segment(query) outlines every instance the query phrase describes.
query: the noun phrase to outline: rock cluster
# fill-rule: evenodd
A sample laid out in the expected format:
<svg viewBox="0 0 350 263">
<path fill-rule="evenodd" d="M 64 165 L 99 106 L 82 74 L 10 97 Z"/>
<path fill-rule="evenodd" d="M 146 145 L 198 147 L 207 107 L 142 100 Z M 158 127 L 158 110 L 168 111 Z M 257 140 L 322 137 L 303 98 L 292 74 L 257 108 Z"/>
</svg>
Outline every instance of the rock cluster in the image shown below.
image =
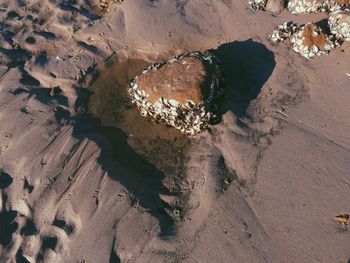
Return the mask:
<svg viewBox="0 0 350 263">
<path fill-rule="evenodd" d="M 329 12 L 333 10 L 347 6 L 350 4 L 350 0 L 290 0 L 288 3 L 287 7 L 288 11 L 294 14 L 306 14 L 322 12 Z"/>
<path fill-rule="evenodd" d="M 179 129 L 183 133 L 193 135 L 205 130 L 215 116 L 213 110 L 216 101 L 222 93 L 221 81 L 222 77 L 218 65 L 217 58 L 211 53 L 192 52 L 173 57 L 167 62 L 150 66 L 139 75 L 131 81 L 128 91 L 133 103 L 137 106 L 142 116 L 148 117 L 157 121 Z"/>
<path fill-rule="evenodd" d="M 276 43 L 281 42 L 289 38 L 294 51 L 309 59 L 318 56 L 325 54 L 329 54 L 330 51 L 340 45 L 339 41 L 333 35 L 329 35 L 325 34 L 321 28 L 313 23 L 309 23 L 301 26 L 291 22 L 285 23 L 278 26 L 275 31 L 272 32 L 269 37 L 270 41 Z"/>
<path fill-rule="evenodd" d="M 290 22 L 286 22 L 282 24 L 277 26 L 277 27 L 269 36 L 269 40 L 274 43 L 277 43 L 282 42 L 287 39 L 291 37 L 294 33 L 296 33 L 299 28 L 299 27 L 296 23 Z"/>
<path fill-rule="evenodd" d="M 287 39 L 290 39 L 294 51 L 309 59 L 324 54 L 329 54 L 331 50 L 339 46 L 345 41 L 350 41 L 350 0 L 290 0 L 286 2 L 288 11 L 294 14 L 308 14 L 312 13 L 325 12 L 329 13 L 328 26 L 322 28 L 313 23 L 309 23 L 305 25 L 299 25 L 292 22 L 286 22 L 278 26 L 268 37 L 271 42 L 276 43 L 282 42 Z M 284 4 L 278 0 L 250 0 L 249 3 L 252 9 L 257 10 L 266 10 L 272 12 L 279 12 L 283 10 Z"/>
<path fill-rule="evenodd" d="M 288 2 L 288 10 L 295 14 L 306 13 L 323 12 L 321 11 L 329 12 L 328 25 L 321 27 L 313 23 L 309 23 L 305 25 L 299 25 L 292 22 L 284 23 L 278 26 L 269 36 L 269 40 L 274 43 L 278 43 L 290 38 L 293 49 L 296 52 L 307 58 L 312 58 L 324 54 L 329 54 L 330 51 L 341 45 L 345 41 L 350 41 L 350 9 L 346 7 L 350 6 L 350 0 L 300 0 L 296 1 L 292 0 Z"/>
<path fill-rule="evenodd" d="M 282 12 L 284 10 L 285 6 L 285 0 L 249 0 L 249 4 L 251 9 L 254 11 L 261 10 L 268 11 L 274 14 L 278 14 Z"/>
<path fill-rule="evenodd" d="M 312 58 L 316 56 L 319 56 L 323 54 L 329 54 L 330 51 L 335 48 L 334 42 L 330 39 L 323 33 L 321 28 L 312 23 L 308 23 L 300 28 L 296 33 L 292 35 L 291 40 L 292 46 L 294 51 L 298 53 L 307 58 Z"/>
<path fill-rule="evenodd" d="M 334 34 L 337 39 L 346 41 L 350 41 L 350 10 L 346 9 L 348 10 L 337 10 L 332 13 L 331 14 L 328 20 L 329 27 L 332 34 Z"/>
<path fill-rule="evenodd" d="M 337 9 L 342 9 L 350 6 L 350 0 L 288 0 L 287 7 L 288 11 L 294 14 L 306 14 L 322 12 L 329 12 L 333 11 Z M 249 4 L 252 10 L 265 10 L 272 11 L 276 13 L 282 12 L 284 7 L 284 1 L 270 0 L 249 0 Z"/>
</svg>

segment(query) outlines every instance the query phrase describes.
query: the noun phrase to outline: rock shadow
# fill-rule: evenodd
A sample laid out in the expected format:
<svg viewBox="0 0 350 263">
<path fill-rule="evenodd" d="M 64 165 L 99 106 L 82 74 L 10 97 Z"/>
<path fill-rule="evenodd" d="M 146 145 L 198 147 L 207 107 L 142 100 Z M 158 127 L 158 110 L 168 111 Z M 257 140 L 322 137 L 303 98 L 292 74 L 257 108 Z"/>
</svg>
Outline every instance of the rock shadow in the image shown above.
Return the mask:
<svg viewBox="0 0 350 263">
<path fill-rule="evenodd" d="M 83 16 L 84 16 L 90 20 L 92 21 L 102 18 L 99 15 L 91 13 L 86 9 L 82 7 L 75 7 L 76 1 L 67 1 L 63 3 L 60 3 L 58 6 L 61 10 L 66 11 L 68 11 L 74 13 L 78 13 Z"/>
<path fill-rule="evenodd" d="M 21 94 L 23 93 L 28 95 L 28 98 L 35 97 L 36 99 L 44 104 L 49 105 L 53 105 L 57 106 L 55 110 L 56 116 L 61 113 L 61 111 L 69 112 L 67 110 L 63 110 L 62 106 L 68 106 L 68 98 L 65 96 L 60 94 L 58 95 L 52 95 L 51 97 L 50 93 L 51 89 L 42 87 L 34 86 L 33 87 L 27 88 L 18 88 L 12 92 L 15 95 Z"/>
<path fill-rule="evenodd" d="M 0 171 L 0 190 L 2 190 L 8 188 L 13 182 L 13 178 L 7 173 L 1 170 Z"/>
<path fill-rule="evenodd" d="M 98 162 L 111 178 L 116 180 L 122 184 L 130 194 L 134 206 L 139 206 L 159 221 L 161 236 L 166 237 L 175 233 L 177 218 L 173 215 L 180 212 L 180 219 L 186 209 L 184 197 L 181 189 L 177 183 L 182 182 L 185 177 L 182 169 L 186 161 L 184 148 L 189 147 L 190 140 L 174 129 L 152 123 L 141 116 L 127 97 L 126 88 L 130 80 L 140 73 L 150 63 L 136 59 L 127 59 L 119 62 L 107 62 L 103 70 L 95 70 L 92 75 L 94 88 L 77 88 L 78 96 L 76 110 L 81 113 L 74 118 L 74 136 L 79 139 L 89 138 L 99 145 L 101 152 Z M 231 111 L 239 117 L 244 116 L 250 104 L 258 95 L 262 87 L 272 73 L 275 66 L 274 54 L 261 44 L 250 40 L 226 44 L 213 51 L 219 59 L 225 80 L 226 91 L 222 104 L 221 112 Z M 161 196 L 168 196 L 180 202 L 170 204 L 162 200 Z M 104 73 L 104 71 L 114 72 L 112 76 Z"/>
<path fill-rule="evenodd" d="M 12 210 L 8 211 L 4 211 L 0 212 L 0 220 L 1 224 L 0 233 L 0 244 L 2 247 L 6 247 L 11 243 L 12 239 L 12 234 L 16 231 L 18 227 L 18 223 L 15 221 L 17 216 L 17 212 Z"/>
<path fill-rule="evenodd" d="M 163 185 L 162 182 L 165 177 L 164 173 L 153 164 L 135 151 L 129 144 L 128 139 L 129 135 L 120 128 L 112 126 L 104 126 L 98 118 L 93 118 L 88 114 L 79 115 L 79 119 L 73 118 L 75 123 L 74 128 L 74 137 L 81 140 L 87 138 L 95 142 L 100 147 L 101 151 L 98 161 L 104 171 L 106 171 L 111 178 L 119 182 L 128 192 L 133 206 L 145 210 L 158 220 L 162 237 L 166 237 L 174 234 L 174 220 L 165 210 L 171 208 L 160 199 L 160 194 L 165 195 L 172 195 Z"/>
<path fill-rule="evenodd" d="M 276 63 L 274 57 L 274 53 L 266 48 L 263 44 L 256 42 L 251 39 L 243 41 L 237 41 L 224 44 L 212 52 L 219 58 L 221 68 L 224 76 L 225 93 L 220 111 L 223 114 L 228 111 L 233 112 L 237 117 L 241 117 L 247 115 L 247 111 L 251 102 L 256 99 L 265 83 L 271 75 L 275 67 Z"/>
<path fill-rule="evenodd" d="M 78 96 L 76 110 L 82 112 L 77 117 L 73 117 L 74 121 L 74 136 L 79 139 L 89 138 L 101 147 L 101 153 L 98 159 L 99 163 L 112 179 L 116 180 L 122 184 L 128 192 L 134 207 L 138 207 L 147 212 L 158 220 L 160 228 L 160 236 L 164 238 L 170 236 L 175 233 L 176 227 L 175 220 L 172 214 L 175 208 L 160 198 L 164 196 L 181 197 L 181 192 L 177 186 L 171 187 L 166 186 L 165 181 L 175 182 L 182 175 L 182 166 L 184 161 L 183 150 L 188 143 L 187 138 L 174 129 L 161 125 L 153 123 L 141 116 L 127 97 L 126 90 L 129 81 L 143 70 L 148 63 L 144 61 L 128 59 L 111 67 L 116 76 L 111 77 L 102 73 L 93 73 L 97 79 L 97 87 L 92 89 L 81 88 L 77 89 Z M 88 108 L 88 112 L 82 113 Z"/>
</svg>

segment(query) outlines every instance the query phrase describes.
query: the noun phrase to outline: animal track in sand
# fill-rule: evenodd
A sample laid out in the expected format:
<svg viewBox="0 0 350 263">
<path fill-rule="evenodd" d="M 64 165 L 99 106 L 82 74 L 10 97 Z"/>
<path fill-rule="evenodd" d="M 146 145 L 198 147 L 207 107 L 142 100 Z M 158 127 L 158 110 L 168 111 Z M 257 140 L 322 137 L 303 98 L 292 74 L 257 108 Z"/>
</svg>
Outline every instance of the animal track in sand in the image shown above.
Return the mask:
<svg viewBox="0 0 350 263">
<path fill-rule="evenodd" d="M 102 1 L 103 0 L 89 1 L 57 1 L 59 2 L 40 0 L 36 0 L 27 4 L 23 3 L 18 7 L 11 10 L 10 8 L 6 9 L 4 15 L 7 19 L 3 20 L 4 38 L 0 45 L 1 51 L 7 54 L 3 60 L 3 64 L 12 66 L 25 61 L 30 65 L 31 70 L 39 69 L 40 72 L 44 66 L 48 66 L 49 60 L 55 58 L 57 63 L 64 62 L 69 60 L 71 69 L 60 68 L 60 72 L 55 72 L 56 76 L 68 79 L 72 78 L 81 79 L 84 72 L 80 72 L 80 69 L 74 65 L 81 60 L 82 48 L 91 51 L 91 56 L 95 58 L 102 56 L 107 57 L 106 53 L 111 53 L 109 41 L 115 41 L 110 38 L 109 32 L 113 30 L 111 27 L 106 27 L 106 32 L 96 32 L 88 36 L 81 31 L 101 20 L 104 22 L 103 13 L 100 7 L 101 1 L 108 3 L 109 8 L 115 4 L 121 4 L 122 1 L 118 0 Z M 71 48 L 69 57 L 65 54 L 60 55 L 61 47 L 69 45 Z M 118 9 L 113 8 L 112 12 Z"/>
<path fill-rule="evenodd" d="M 11 188 L 11 176 L 1 170 L 0 175 L 1 196 L 0 216 L 1 227 L 0 230 L 0 253 L 1 251 L 0 262 L 14 261 L 19 262 L 60 262 L 60 255 L 68 252 L 69 240 L 78 233 L 81 227 L 80 216 L 74 213 L 69 203 L 62 203 L 55 212 L 54 218 L 51 222 L 38 220 L 34 214 L 38 213 L 23 199 L 13 200 Z"/>
</svg>

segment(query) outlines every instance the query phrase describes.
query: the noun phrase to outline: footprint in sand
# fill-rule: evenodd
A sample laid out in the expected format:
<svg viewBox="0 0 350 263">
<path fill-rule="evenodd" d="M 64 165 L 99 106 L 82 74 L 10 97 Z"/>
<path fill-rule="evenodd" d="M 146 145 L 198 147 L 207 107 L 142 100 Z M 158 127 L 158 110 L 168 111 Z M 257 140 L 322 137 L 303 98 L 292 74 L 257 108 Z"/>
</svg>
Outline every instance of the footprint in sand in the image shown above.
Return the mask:
<svg viewBox="0 0 350 263">
<path fill-rule="evenodd" d="M 1 192 L 0 199 L 0 220 L 1 224 L 0 233 L 0 262 L 62 262 L 61 255 L 67 253 L 70 241 L 79 231 L 81 227 L 80 217 L 73 211 L 72 206 L 68 203 L 60 204 L 51 222 L 36 220 L 34 215 L 35 213 L 31 207 L 24 199 L 19 199 L 14 201 L 8 196 L 12 193 L 5 190 L 10 189 L 13 179 L 9 174 L 2 171 L 0 173 L 0 188 Z M 29 184 L 27 180 L 24 180 L 24 187 L 27 189 Z"/>
</svg>

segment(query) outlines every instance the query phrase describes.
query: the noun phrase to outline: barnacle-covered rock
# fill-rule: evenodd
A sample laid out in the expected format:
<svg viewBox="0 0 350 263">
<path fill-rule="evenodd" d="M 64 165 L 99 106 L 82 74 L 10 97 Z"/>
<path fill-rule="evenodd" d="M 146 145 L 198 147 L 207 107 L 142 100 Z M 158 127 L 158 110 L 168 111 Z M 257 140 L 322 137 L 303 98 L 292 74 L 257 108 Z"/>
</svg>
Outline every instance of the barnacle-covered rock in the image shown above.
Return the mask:
<svg viewBox="0 0 350 263">
<path fill-rule="evenodd" d="M 266 5 L 266 11 L 270 12 L 276 15 L 281 13 L 284 10 L 285 6 L 285 0 L 268 0 L 267 4 Z"/>
<path fill-rule="evenodd" d="M 283 41 L 289 38 L 294 51 L 309 59 L 318 56 L 325 54 L 329 54 L 331 50 L 332 50 L 341 45 L 342 36 L 337 37 L 333 34 L 327 34 L 323 31 L 328 31 L 328 29 L 324 29 L 312 23 L 309 23 L 305 25 L 299 25 L 295 23 L 291 22 L 286 23 L 279 25 L 269 36 L 269 40 L 274 43 L 284 42 Z"/>
<path fill-rule="evenodd" d="M 335 35 L 336 38 L 342 41 L 350 41 L 350 10 L 337 10 L 333 12 L 332 12 L 328 20 L 328 22 L 330 29 L 331 33 Z"/>
<path fill-rule="evenodd" d="M 308 23 L 300 28 L 296 33 L 292 35 L 291 40 L 292 45 L 294 51 L 299 53 L 303 56 L 307 58 L 312 58 L 317 55 L 328 54 L 334 47 L 334 41 L 324 34 L 321 28 L 312 23 Z"/>
<path fill-rule="evenodd" d="M 288 3 L 287 8 L 291 13 L 296 14 L 304 14 L 322 12 L 328 12 L 335 9 L 344 7 L 349 6 L 350 2 L 350 0 L 289 0 Z"/>
<path fill-rule="evenodd" d="M 136 105 L 143 116 L 151 118 L 161 123 L 169 125 L 178 129 L 183 133 L 192 135 L 200 132 L 206 129 L 215 115 L 213 111 L 214 106 L 217 99 L 222 93 L 221 80 L 221 74 L 218 65 L 217 58 L 212 54 L 208 52 L 203 53 L 197 52 L 194 52 L 173 57 L 167 62 L 150 66 L 132 81 L 128 89 L 132 102 Z"/>
</svg>

